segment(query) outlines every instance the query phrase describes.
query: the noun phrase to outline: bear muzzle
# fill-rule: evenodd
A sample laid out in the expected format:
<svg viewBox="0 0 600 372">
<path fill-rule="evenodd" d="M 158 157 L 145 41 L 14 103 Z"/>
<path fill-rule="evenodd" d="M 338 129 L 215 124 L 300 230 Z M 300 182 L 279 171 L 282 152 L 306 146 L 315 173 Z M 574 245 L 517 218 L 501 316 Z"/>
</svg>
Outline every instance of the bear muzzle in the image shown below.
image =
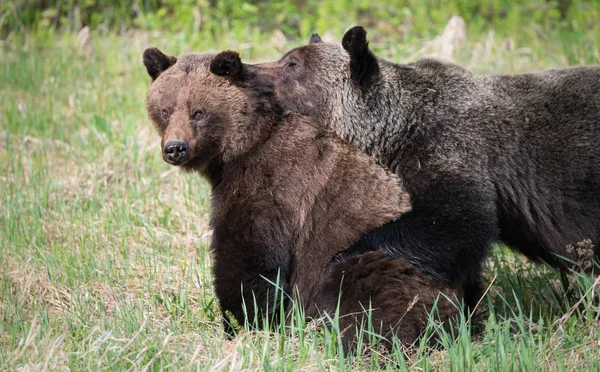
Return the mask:
<svg viewBox="0 0 600 372">
<path fill-rule="evenodd" d="M 165 144 L 163 151 L 163 157 L 166 162 L 173 165 L 180 165 L 188 161 L 190 152 L 187 145 L 180 141 L 170 141 Z"/>
</svg>

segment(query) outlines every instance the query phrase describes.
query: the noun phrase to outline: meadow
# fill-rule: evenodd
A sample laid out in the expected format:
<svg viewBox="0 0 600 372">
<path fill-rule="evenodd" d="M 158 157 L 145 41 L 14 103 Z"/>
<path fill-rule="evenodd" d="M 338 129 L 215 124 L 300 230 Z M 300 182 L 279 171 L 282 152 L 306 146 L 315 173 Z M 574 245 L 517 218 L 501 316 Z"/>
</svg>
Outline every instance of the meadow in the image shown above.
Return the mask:
<svg viewBox="0 0 600 372">
<path fill-rule="evenodd" d="M 11 7 L 0 7 L 0 206 L 0 370 L 153 370 L 168 369 L 233 370 L 525 370 L 600 370 L 600 279 L 573 273 L 566 284 L 555 270 L 531 262 L 503 247 L 497 247 L 486 264 L 486 294 L 472 319 L 462 319 L 458 333 L 447 333 L 432 320 L 425 337 L 439 337 L 437 348 L 424 344 L 408 349 L 396 345 L 389 355 L 375 348 L 344 356 L 335 332 L 298 319 L 291 328 L 265 332 L 246 328 L 232 342 L 223 338 L 220 311 L 212 288 L 209 227 L 210 189 L 197 174 L 184 173 L 162 161 L 158 137 L 145 112 L 144 99 L 150 83 L 141 59 L 144 48 L 154 45 L 171 54 L 237 49 L 246 61 L 258 62 L 276 59 L 292 47 L 305 43 L 313 31 L 338 42 L 348 26 L 364 20 L 376 54 L 401 63 L 445 50 L 447 40 L 439 37 L 452 13 L 465 17 L 467 35 L 454 37 L 451 58 L 479 74 L 517 73 L 600 62 L 600 3 L 575 1 L 564 18 L 557 9 L 520 8 L 497 19 L 460 14 L 462 0 L 428 7 L 401 8 L 398 18 L 376 20 L 380 13 L 365 18 L 362 1 L 344 17 L 344 0 L 322 6 L 291 28 L 255 23 L 262 10 L 249 4 L 246 13 L 254 16 L 244 23 L 242 15 L 230 15 L 236 22 L 200 24 L 179 28 L 168 17 L 186 13 L 153 12 L 137 17 L 135 22 L 118 26 L 116 18 L 82 30 L 79 24 L 64 25 L 59 11 L 55 18 L 41 13 L 33 25 L 11 15 Z M 365 330 L 364 339 L 376 337 Z M 193 2 L 183 1 L 194 12 Z"/>
</svg>

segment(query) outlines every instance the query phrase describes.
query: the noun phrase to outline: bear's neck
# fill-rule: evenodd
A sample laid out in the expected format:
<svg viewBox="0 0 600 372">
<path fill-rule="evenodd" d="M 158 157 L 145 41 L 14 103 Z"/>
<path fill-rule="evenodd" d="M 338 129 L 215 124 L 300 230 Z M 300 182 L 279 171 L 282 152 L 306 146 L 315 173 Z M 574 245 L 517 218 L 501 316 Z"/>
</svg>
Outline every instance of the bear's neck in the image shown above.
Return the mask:
<svg viewBox="0 0 600 372">
<path fill-rule="evenodd" d="M 200 171 L 201 176 L 205 178 L 211 186 L 212 190 L 219 185 L 222 179 L 225 166 L 222 157 L 219 156 L 211 161 L 206 168 Z"/>
<path fill-rule="evenodd" d="M 381 66 L 383 78 L 368 90 L 361 90 L 355 86 L 345 91 L 337 90 L 331 101 L 332 106 L 341 103 L 342 108 L 329 110 L 330 117 L 325 118 L 339 136 L 377 159 L 379 163 L 391 168 L 393 163 L 410 151 L 415 143 L 420 143 L 427 138 L 433 138 L 450 128 L 442 124 L 450 122 L 453 115 L 459 117 L 459 113 L 447 98 L 449 91 L 458 89 L 449 86 L 451 79 L 436 79 L 437 69 L 444 70 L 446 65 L 437 61 L 435 66 L 398 65 L 383 61 Z M 449 65 L 447 67 L 461 69 L 455 74 L 460 74 L 465 70 Z"/>
<path fill-rule="evenodd" d="M 214 190 L 218 187 L 224 176 L 228 175 L 235 174 L 237 170 L 247 168 L 249 163 L 258 159 L 266 163 L 266 159 L 261 154 L 273 144 L 273 135 L 281 131 L 281 127 L 284 122 L 283 111 L 280 107 L 268 102 L 263 104 L 255 104 L 256 111 L 248 117 L 244 128 L 250 128 L 243 138 L 237 142 L 233 149 L 211 160 L 207 167 L 203 170 L 202 174 L 209 182 Z"/>
<path fill-rule="evenodd" d="M 276 214 L 276 209 L 294 209 L 301 205 L 305 208 L 313 208 L 307 198 L 310 189 L 316 187 L 314 169 L 318 162 L 323 160 L 318 158 L 318 150 L 323 141 L 317 140 L 320 129 L 309 125 L 301 124 L 293 118 L 287 117 L 270 126 L 270 130 L 264 132 L 264 136 L 252 147 L 242 154 L 226 161 L 220 160 L 207 169 L 205 176 L 212 185 L 214 211 L 245 213 L 245 209 L 254 204 L 262 204 Z M 324 169 L 319 176 L 326 176 Z"/>
</svg>

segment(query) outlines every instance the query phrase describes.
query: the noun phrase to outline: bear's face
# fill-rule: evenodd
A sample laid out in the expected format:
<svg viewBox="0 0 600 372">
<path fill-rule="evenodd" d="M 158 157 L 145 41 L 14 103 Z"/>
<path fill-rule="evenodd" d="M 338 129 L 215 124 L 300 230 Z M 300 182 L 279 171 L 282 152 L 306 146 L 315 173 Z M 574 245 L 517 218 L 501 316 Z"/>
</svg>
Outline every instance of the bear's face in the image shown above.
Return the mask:
<svg viewBox="0 0 600 372">
<path fill-rule="evenodd" d="M 147 95 L 146 105 L 148 114 L 162 139 L 161 144 L 163 159 L 170 164 L 180 166 L 185 169 L 202 171 L 214 161 L 225 162 L 248 151 L 265 133 L 265 128 L 260 125 L 252 125 L 253 111 L 256 104 L 253 100 L 253 95 L 246 94 L 243 86 L 244 70 L 238 55 L 232 52 L 225 52 L 218 55 L 207 55 L 190 54 L 174 57 L 168 57 L 155 48 L 144 51 L 144 63 L 153 81 Z"/>
<path fill-rule="evenodd" d="M 344 110 L 345 106 L 354 103 L 357 97 L 368 91 L 371 87 L 381 79 L 379 64 L 376 58 L 368 48 L 368 43 L 366 39 L 366 31 L 361 27 L 355 27 L 346 33 L 341 44 L 328 43 L 322 42 L 318 34 L 313 34 L 308 45 L 291 50 L 276 62 L 253 65 L 252 69 L 256 74 L 266 76 L 274 84 L 277 96 L 284 108 L 308 115 L 315 115 L 336 116 L 332 110 Z"/>
<path fill-rule="evenodd" d="M 279 102 L 287 109 L 307 115 L 321 115 L 324 105 L 333 106 L 333 102 L 350 82 L 350 75 L 347 67 L 350 59 L 348 55 L 339 44 L 318 42 L 294 49 L 284 55 L 279 61 L 275 62 L 253 65 L 252 67 L 257 74 L 265 76 L 273 83 Z"/>
<path fill-rule="evenodd" d="M 376 105 L 386 105 L 378 102 L 381 96 L 378 92 L 386 84 L 384 75 L 381 71 L 379 61 L 369 49 L 365 30 L 361 27 L 355 27 L 346 32 L 341 44 L 323 43 L 317 35 L 313 35 L 308 45 L 291 50 L 276 62 L 255 65 L 248 67 L 262 84 L 266 82 L 273 84 L 278 103 L 283 109 L 309 116 L 325 123 L 342 138 L 379 159 L 383 155 L 376 152 L 378 138 L 381 138 L 386 126 L 380 118 L 389 116 L 388 110 L 375 109 Z"/>
</svg>

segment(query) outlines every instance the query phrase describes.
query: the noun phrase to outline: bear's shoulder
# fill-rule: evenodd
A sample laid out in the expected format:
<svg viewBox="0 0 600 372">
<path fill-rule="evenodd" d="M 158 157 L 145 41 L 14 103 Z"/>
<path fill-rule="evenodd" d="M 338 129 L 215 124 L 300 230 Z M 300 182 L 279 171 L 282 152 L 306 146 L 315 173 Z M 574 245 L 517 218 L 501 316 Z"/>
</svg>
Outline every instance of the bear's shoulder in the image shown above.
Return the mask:
<svg viewBox="0 0 600 372">
<path fill-rule="evenodd" d="M 441 73 L 446 74 L 450 73 L 454 74 L 459 75 L 471 76 L 473 74 L 470 71 L 459 65 L 449 61 L 433 57 L 423 57 L 408 65 L 411 65 L 420 70 L 425 70 L 429 71 L 433 73 Z"/>
</svg>

